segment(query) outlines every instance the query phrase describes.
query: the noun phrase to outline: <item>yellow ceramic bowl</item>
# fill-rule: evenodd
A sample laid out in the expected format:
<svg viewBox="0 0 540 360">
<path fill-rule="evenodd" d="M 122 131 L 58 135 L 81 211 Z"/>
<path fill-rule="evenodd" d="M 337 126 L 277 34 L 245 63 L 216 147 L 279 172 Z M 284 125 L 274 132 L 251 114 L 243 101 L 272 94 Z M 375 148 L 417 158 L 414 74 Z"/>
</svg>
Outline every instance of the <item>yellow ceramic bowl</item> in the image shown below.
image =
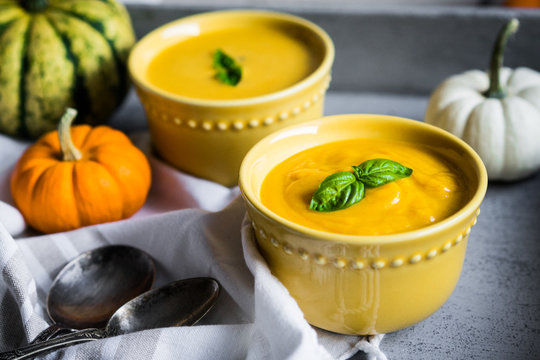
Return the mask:
<svg viewBox="0 0 540 360">
<path fill-rule="evenodd" d="M 158 28 L 139 41 L 131 52 L 128 64 L 130 73 L 139 97 L 145 109 L 153 144 L 158 153 L 167 161 L 183 171 L 229 186 L 237 185 L 240 164 L 247 151 L 261 138 L 283 127 L 322 116 L 324 95 L 330 81 L 330 72 L 334 57 L 334 48 L 331 39 L 320 27 L 299 17 L 267 11 L 236 10 L 205 13 L 180 19 Z M 253 24 L 284 28 L 307 42 L 320 60 L 316 70 L 299 82 L 282 90 L 264 95 L 234 100 L 204 100 L 177 95 L 162 90 L 149 82 L 146 75 L 149 64 L 160 52 L 178 42 L 211 32 L 239 25 Z"/>
<path fill-rule="evenodd" d="M 258 245 L 272 272 L 288 289 L 303 311 L 308 322 L 323 329 L 346 334 L 373 334 L 386 333 L 407 327 L 424 319 L 437 310 L 448 298 L 454 289 L 460 275 L 470 231 L 476 220 L 487 186 L 487 174 L 483 163 L 470 146 L 451 134 L 433 126 L 420 122 L 396 117 L 376 115 L 341 115 L 323 118 L 281 130 L 263 139 L 248 152 L 241 166 L 239 183 L 255 233 Z M 285 159 L 305 149 L 327 143 L 352 138 L 379 138 L 445 147 L 454 151 L 457 158 L 456 163 L 465 175 L 472 194 L 465 206 L 452 216 L 440 222 L 415 231 L 381 236 L 349 236 L 314 230 L 293 223 L 273 213 L 261 203 L 260 194 L 261 185 L 269 171 Z"/>
</svg>

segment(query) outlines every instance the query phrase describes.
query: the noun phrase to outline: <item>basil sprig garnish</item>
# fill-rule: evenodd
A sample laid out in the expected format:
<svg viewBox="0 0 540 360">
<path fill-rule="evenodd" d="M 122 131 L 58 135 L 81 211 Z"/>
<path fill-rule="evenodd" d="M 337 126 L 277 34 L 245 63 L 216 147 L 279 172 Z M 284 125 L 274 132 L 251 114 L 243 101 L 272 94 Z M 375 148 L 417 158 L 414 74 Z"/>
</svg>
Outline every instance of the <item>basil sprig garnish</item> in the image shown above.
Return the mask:
<svg viewBox="0 0 540 360">
<path fill-rule="evenodd" d="M 235 62 L 235 60 L 220 49 L 217 49 L 213 55 L 213 66 L 216 70 L 215 78 L 222 83 L 233 86 L 236 86 L 240 81 L 242 77 L 242 70 L 240 66 Z"/>
<path fill-rule="evenodd" d="M 357 166 L 352 166 L 355 175 L 358 180 L 364 183 L 365 186 L 369 188 L 377 187 L 402 178 L 409 177 L 412 173 L 412 169 L 406 167 L 397 162 L 386 159 L 371 159 L 373 160 L 368 160 Z"/>
<path fill-rule="evenodd" d="M 331 175 L 324 179 L 313 196 L 310 205 L 310 209 L 320 211 L 332 211 L 346 208 L 360 201 L 364 196 L 364 184 L 358 181 L 355 176 L 350 172 L 340 172 Z"/>
<path fill-rule="evenodd" d="M 413 170 L 402 165 L 394 161 L 386 159 L 372 159 L 364 162 L 357 166 L 352 166 L 354 172 L 339 172 L 331 175 L 324 179 L 315 192 L 312 197 L 309 208 L 316 211 L 326 212 L 339 210 L 347 208 L 357 203 L 363 199 L 365 195 L 365 188 L 371 188 L 380 186 L 396 180 L 410 176 Z"/>
</svg>

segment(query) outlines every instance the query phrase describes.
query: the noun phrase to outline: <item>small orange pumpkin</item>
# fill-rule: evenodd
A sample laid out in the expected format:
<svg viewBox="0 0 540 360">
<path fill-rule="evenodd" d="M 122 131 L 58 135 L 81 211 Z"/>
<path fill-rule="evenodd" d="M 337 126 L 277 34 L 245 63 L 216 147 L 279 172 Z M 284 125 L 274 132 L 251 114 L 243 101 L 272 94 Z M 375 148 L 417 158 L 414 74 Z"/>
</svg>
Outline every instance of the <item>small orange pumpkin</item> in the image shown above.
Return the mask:
<svg viewBox="0 0 540 360">
<path fill-rule="evenodd" d="M 28 148 L 18 161 L 11 178 L 11 193 L 16 205 L 29 225 L 38 230 L 47 233 L 71 230 L 84 226 L 124 219 L 135 213 L 145 202 L 151 184 L 151 173 L 148 161 L 143 153 L 135 147 L 124 133 L 106 126 L 92 127 L 88 125 L 70 126 L 77 113 L 75 109 L 67 109 L 59 124 L 58 129 L 45 134 L 34 144 Z"/>
</svg>

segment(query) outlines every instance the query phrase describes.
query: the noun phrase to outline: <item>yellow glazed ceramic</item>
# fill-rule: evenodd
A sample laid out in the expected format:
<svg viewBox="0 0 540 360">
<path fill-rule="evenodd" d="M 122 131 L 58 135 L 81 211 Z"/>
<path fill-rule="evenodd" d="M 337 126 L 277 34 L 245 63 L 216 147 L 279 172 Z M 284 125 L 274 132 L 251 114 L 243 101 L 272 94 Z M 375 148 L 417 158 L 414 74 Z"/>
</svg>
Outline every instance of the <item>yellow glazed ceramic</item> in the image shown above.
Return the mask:
<svg viewBox="0 0 540 360">
<path fill-rule="evenodd" d="M 263 139 L 248 152 L 241 166 L 239 183 L 255 233 L 258 245 L 272 272 L 288 289 L 303 311 L 308 322 L 323 329 L 346 334 L 373 334 L 386 333 L 404 328 L 423 320 L 443 305 L 453 291 L 460 275 L 469 234 L 476 220 L 487 186 L 487 173 L 478 155 L 464 142 L 443 130 L 421 122 L 396 117 L 376 115 L 342 115 L 327 117 L 283 129 Z M 262 204 L 260 192 L 263 181 L 270 170 L 294 154 L 319 145 L 355 138 L 377 139 L 408 142 L 414 144 L 447 148 L 452 160 L 462 173 L 469 193 L 464 205 L 454 214 L 435 224 L 411 231 L 387 235 L 365 236 L 339 234 L 315 230 L 298 225 L 275 214 Z"/>
<path fill-rule="evenodd" d="M 284 127 L 322 116 L 324 95 L 330 81 L 330 72 L 334 57 L 334 49 L 331 39 L 321 28 L 301 18 L 276 12 L 245 10 L 234 10 L 205 13 L 177 20 L 153 31 L 136 44 L 129 58 L 129 69 L 139 97 L 145 109 L 154 147 L 165 160 L 184 171 L 229 186 L 236 185 L 241 161 L 249 149 L 261 138 Z M 212 65 L 212 53 L 219 45 L 225 52 L 238 60 L 243 68 L 242 80 L 236 88 L 215 81 Z M 258 60 L 270 58 L 272 54 L 277 54 L 269 64 Z M 160 69 L 174 69 L 164 73 Z"/>
</svg>

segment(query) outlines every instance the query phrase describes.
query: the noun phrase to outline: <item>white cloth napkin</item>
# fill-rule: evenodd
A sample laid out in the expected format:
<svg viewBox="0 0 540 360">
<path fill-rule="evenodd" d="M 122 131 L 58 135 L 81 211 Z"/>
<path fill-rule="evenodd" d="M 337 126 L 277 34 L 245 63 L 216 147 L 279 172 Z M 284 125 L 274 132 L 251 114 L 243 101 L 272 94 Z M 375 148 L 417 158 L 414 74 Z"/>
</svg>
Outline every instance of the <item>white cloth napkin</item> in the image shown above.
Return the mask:
<svg viewBox="0 0 540 360">
<path fill-rule="evenodd" d="M 366 338 L 340 335 L 311 327 L 305 320 L 301 311 L 286 289 L 270 272 L 255 243 L 252 229 L 237 188 L 229 188 L 181 173 L 150 155 L 148 133 L 132 135 L 134 142 L 149 155 L 153 174 L 153 184 L 146 203 L 142 209 L 130 219 L 83 228 L 69 232 L 46 235 L 33 234 L 31 229 L 26 228 L 19 213 L 14 207 L 9 191 L 9 175 L 17 159 L 28 144 L 0 135 L 0 220 L 0 351 L 6 351 L 31 341 L 49 322 L 45 310 L 46 295 L 54 277 L 68 261 L 82 252 L 101 246 L 112 244 L 126 244 L 140 248 L 152 256 L 157 266 L 156 287 L 177 279 L 204 276 L 211 276 L 218 280 L 223 288 L 215 307 L 196 326 L 156 329 L 133 333 L 70 347 L 41 357 L 47 359 L 275 359 L 348 359 L 360 349 L 368 353 L 368 359 L 387 359 L 378 347 L 382 336 Z"/>
</svg>

